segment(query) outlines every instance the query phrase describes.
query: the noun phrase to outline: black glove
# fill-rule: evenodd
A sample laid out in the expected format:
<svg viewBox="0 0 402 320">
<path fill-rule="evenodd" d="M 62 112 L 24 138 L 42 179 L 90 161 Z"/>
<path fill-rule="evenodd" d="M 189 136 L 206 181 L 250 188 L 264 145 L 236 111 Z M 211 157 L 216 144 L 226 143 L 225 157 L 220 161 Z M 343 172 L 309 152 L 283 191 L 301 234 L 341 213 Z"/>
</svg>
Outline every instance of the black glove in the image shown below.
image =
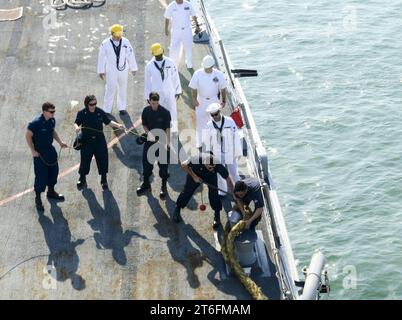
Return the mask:
<svg viewBox="0 0 402 320">
<path fill-rule="evenodd" d="M 73 144 L 73 148 L 76 150 L 80 150 L 82 147 L 82 132 L 80 131 L 77 135 L 75 139 Z"/>
<path fill-rule="evenodd" d="M 143 133 L 142 135 L 137 137 L 136 139 L 136 143 L 139 145 L 140 145 L 144 144 L 147 140 L 147 133 Z"/>
</svg>

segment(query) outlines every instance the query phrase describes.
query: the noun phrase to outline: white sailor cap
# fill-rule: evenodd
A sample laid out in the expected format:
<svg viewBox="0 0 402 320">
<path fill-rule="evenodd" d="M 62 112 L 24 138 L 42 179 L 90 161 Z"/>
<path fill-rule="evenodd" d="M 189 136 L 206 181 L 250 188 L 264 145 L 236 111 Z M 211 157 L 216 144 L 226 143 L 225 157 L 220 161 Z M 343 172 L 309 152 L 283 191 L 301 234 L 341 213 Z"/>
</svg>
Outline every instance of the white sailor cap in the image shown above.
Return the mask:
<svg viewBox="0 0 402 320">
<path fill-rule="evenodd" d="M 220 110 L 221 110 L 221 105 L 218 103 L 213 103 L 209 105 L 206 110 L 207 113 L 215 113 Z"/>
<path fill-rule="evenodd" d="M 202 67 L 205 68 L 210 68 L 214 66 L 215 65 L 215 61 L 213 57 L 209 55 L 208 55 L 204 57 L 202 61 Z"/>
</svg>

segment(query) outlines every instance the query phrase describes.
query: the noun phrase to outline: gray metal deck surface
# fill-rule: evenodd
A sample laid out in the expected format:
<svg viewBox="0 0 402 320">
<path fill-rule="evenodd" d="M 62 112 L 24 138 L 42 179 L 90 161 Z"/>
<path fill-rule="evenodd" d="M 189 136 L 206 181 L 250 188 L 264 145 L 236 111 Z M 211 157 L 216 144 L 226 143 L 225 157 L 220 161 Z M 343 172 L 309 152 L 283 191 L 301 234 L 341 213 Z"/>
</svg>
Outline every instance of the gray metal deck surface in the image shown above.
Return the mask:
<svg viewBox="0 0 402 320">
<path fill-rule="evenodd" d="M 135 136 L 123 136 L 109 150 L 110 163 L 109 176 L 110 191 L 103 192 L 99 183 L 99 177 L 94 162 L 88 180 L 88 188 L 80 193 L 75 186 L 80 153 L 73 150 L 62 150 L 59 163 L 61 176 L 56 190 L 65 194 L 66 202 L 52 204 L 44 198 L 45 212 L 39 215 L 35 208 L 33 191 L 10 200 L 11 197 L 31 188 L 33 184 L 33 172 L 32 159 L 24 138 L 26 125 L 40 110 L 41 104 L 48 100 L 56 104 L 57 130 L 62 139 L 70 143 L 73 135 L 72 124 L 86 94 L 95 93 L 101 106 L 103 102 L 104 85 L 95 72 L 99 44 L 108 35 L 108 27 L 115 22 L 126 26 L 126 36 L 135 47 L 139 71 L 135 77 L 130 76 L 128 90 L 128 116 L 120 118 L 115 107 L 113 114 L 129 128 L 140 116 L 143 106 L 143 73 L 146 60 L 150 58 L 149 47 L 154 42 L 160 42 L 167 48 L 168 43 L 163 31 L 163 6 L 159 0 L 120 0 L 108 1 L 104 7 L 85 10 L 67 10 L 58 13 L 57 28 L 46 30 L 42 22 L 50 17 L 43 10 L 44 2 L 23 0 L 15 1 L 0 0 L 0 9 L 24 5 L 24 18 L 14 22 L 0 22 L 0 159 L 1 163 L 0 184 L 0 200 L 10 199 L 0 205 L 0 299 L 250 299 L 249 295 L 235 278 L 221 280 L 219 273 L 224 270 L 222 257 L 216 249 L 211 226 L 212 214 L 210 207 L 203 213 L 198 211 L 199 192 L 182 214 L 185 222 L 178 225 L 169 220 L 176 199 L 183 186 L 185 176 L 178 165 L 170 165 L 169 196 L 164 202 L 158 198 L 160 180 L 156 166 L 152 193 L 138 198 L 135 191 L 140 182 L 142 147 L 135 144 Z M 195 127 L 195 113 L 191 105 L 190 95 L 187 90 L 178 104 L 179 130 Z M 272 278 L 262 284 L 266 293 L 273 298 L 279 298 L 277 282 L 272 271 Z M 194 67 L 198 68 L 202 58 L 209 50 L 206 45 L 194 45 Z M 185 89 L 191 76 L 187 69 L 181 67 L 182 85 Z M 108 131 L 106 140 L 113 141 L 115 135 Z M 48 268 L 55 281 L 49 281 Z M 80 101 L 77 106 L 71 101 Z"/>
</svg>

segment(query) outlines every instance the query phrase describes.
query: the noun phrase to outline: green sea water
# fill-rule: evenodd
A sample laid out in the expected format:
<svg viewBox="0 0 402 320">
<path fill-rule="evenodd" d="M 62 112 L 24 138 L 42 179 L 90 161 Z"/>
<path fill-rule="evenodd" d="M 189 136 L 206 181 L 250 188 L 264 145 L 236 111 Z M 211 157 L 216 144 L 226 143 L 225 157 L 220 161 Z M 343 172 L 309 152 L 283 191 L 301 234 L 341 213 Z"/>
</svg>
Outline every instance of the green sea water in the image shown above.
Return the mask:
<svg viewBox="0 0 402 320">
<path fill-rule="evenodd" d="M 325 255 L 331 283 L 330 299 L 402 299 L 402 161 L 401 157 L 402 123 L 402 22 L 400 1 L 325 1 L 233 0 L 229 1 L 205 0 L 206 6 L 216 25 L 235 68 L 253 68 L 258 70 L 259 77 L 242 80 L 242 85 L 254 115 L 259 131 L 269 155 L 271 171 L 276 184 L 288 231 L 299 270 L 308 263 L 315 250 L 321 250 Z"/>
</svg>

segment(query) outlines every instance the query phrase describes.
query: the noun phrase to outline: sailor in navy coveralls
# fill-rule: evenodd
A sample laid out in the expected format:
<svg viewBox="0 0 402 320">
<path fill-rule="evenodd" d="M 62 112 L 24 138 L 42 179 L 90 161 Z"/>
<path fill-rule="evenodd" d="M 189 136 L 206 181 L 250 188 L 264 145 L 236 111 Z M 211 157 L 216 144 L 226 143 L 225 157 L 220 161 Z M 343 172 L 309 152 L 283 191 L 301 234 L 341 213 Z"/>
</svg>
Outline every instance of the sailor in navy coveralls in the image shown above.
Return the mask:
<svg viewBox="0 0 402 320">
<path fill-rule="evenodd" d="M 229 190 L 233 190 L 233 183 L 225 166 L 222 165 L 218 159 L 211 154 L 205 154 L 205 153 L 198 156 L 194 156 L 181 163 L 181 167 L 187 174 L 184 190 L 182 191 L 177 199 L 175 210 L 173 216 L 173 221 L 179 223 L 182 219 L 180 211 L 186 206 L 200 184 L 204 182 L 208 185 L 208 195 L 210 204 L 215 213 L 214 216 L 213 227 L 216 231 L 221 224 L 220 219 L 220 212 L 222 209 L 222 200 L 218 193 L 218 174 L 227 182 Z"/>
<path fill-rule="evenodd" d="M 108 189 L 107 177 L 108 167 L 108 153 L 106 140 L 103 131 L 103 125 L 109 125 L 117 129 L 125 129 L 124 125 L 111 120 L 103 110 L 97 107 L 97 98 L 93 95 L 87 95 L 84 101 L 85 108 L 78 112 L 74 125 L 77 133 L 82 130 L 81 160 L 79 170 L 80 177 L 77 183 L 77 187 L 80 189 L 86 186 L 86 175 L 88 175 L 92 158 L 94 155 L 99 173 L 101 176 L 101 185 L 104 190 Z"/>
<path fill-rule="evenodd" d="M 57 141 L 62 148 L 68 147 L 59 137 L 55 129 L 56 122 L 54 117 L 55 107 L 52 103 L 47 102 L 42 105 L 42 114 L 34 118 L 28 125 L 26 136 L 27 142 L 33 156 L 35 178 L 34 187 L 36 194 L 35 203 L 38 210 L 43 211 L 44 209 L 41 199 L 41 193 L 48 187 L 47 197 L 59 200 L 64 200 L 64 195 L 57 193 L 54 189 L 55 184 L 56 186 L 59 169 L 58 164 L 58 158 L 56 150 L 53 145 L 53 138 Z"/>
</svg>

